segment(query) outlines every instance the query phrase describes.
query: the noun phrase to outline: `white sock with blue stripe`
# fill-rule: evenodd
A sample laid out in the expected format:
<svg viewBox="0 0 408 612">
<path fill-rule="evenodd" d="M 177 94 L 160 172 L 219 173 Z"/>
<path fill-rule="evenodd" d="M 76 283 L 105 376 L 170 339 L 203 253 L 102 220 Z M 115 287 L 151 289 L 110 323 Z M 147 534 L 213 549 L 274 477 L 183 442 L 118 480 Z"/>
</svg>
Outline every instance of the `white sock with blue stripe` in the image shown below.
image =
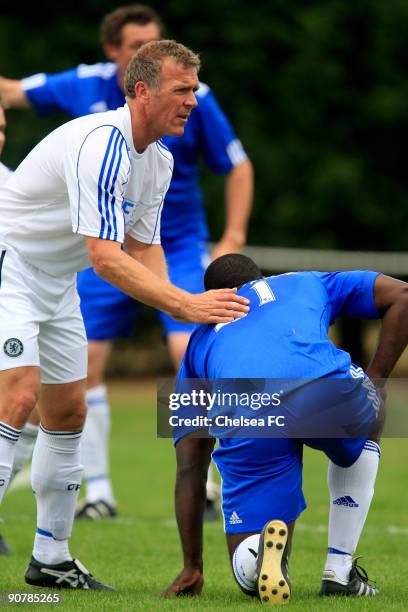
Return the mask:
<svg viewBox="0 0 408 612">
<path fill-rule="evenodd" d="M 41 425 L 33 455 L 31 475 L 32 486 L 37 502 L 37 532 L 35 537 L 33 553 L 34 558 L 43 564 L 56 564 L 72 559 L 69 553 L 68 540 L 71 534 L 75 511 L 80 485 L 83 467 L 80 462 L 80 446 L 81 432 L 50 431 Z"/>
<path fill-rule="evenodd" d="M 0 504 L 4 495 L 9 483 L 14 459 L 16 444 L 22 431 L 0 421 Z"/>
<path fill-rule="evenodd" d="M 364 526 L 374 492 L 374 486 L 377 474 L 380 455 L 380 449 L 377 443 L 367 440 L 361 454 L 355 463 L 348 468 L 341 468 L 330 461 L 328 472 L 328 482 L 330 497 L 329 529 L 328 540 L 328 554 L 325 567 L 325 572 L 332 571 L 340 581 L 347 583 L 352 563 L 352 557 L 355 551 Z"/>
<path fill-rule="evenodd" d="M 82 437 L 82 461 L 84 465 L 84 477 L 86 485 L 86 501 L 93 503 L 102 500 L 114 506 L 115 504 L 109 472 L 109 440 L 111 424 L 109 400 L 107 394 L 107 389 L 104 384 L 88 389 L 86 396 L 88 407 L 87 417 Z"/>
</svg>

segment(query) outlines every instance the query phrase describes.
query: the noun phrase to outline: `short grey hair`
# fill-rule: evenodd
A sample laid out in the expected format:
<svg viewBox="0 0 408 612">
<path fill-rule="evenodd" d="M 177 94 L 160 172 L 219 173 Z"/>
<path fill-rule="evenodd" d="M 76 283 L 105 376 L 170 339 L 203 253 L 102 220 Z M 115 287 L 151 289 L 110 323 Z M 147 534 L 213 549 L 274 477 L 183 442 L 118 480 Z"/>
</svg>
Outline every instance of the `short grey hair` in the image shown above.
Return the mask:
<svg viewBox="0 0 408 612">
<path fill-rule="evenodd" d="M 124 83 L 125 95 L 131 98 L 136 98 L 135 87 L 137 82 L 142 81 L 151 88 L 158 90 L 160 86 L 161 67 L 163 60 L 168 57 L 181 64 L 186 67 L 195 68 L 198 72 L 200 68 L 200 57 L 187 47 L 173 40 L 161 40 L 159 41 L 154 41 L 144 44 L 135 54 L 129 63 L 125 74 Z"/>
</svg>

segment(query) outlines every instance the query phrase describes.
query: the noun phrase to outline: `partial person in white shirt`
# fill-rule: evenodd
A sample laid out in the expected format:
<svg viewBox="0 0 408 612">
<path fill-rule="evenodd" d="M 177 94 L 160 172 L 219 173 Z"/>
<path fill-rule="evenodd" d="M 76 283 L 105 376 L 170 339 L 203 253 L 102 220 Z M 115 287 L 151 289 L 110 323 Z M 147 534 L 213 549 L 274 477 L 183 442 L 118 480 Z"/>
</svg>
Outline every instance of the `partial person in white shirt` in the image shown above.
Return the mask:
<svg viewBox="0 0 408 612">
<path fill-rule="evenodd" d="M 190 112 L 197 104 L 194 93 L 198 87 L 199 58 L 190 50 L 172 40 L 146 44 L 134 56 L 127 69 L 125 83 L 127 104 L 118 110 L 79 118 L 61 126 L 39 143 L 0 190 L 0 501 L 10 479 L 15 445 L 26 420 L 38 400 L 41 422 L 32 464 L 32 485 L 37 501 L 37 526 L 33 554 L 25 575 L 26 582 L 38 586 L 95 589 L 110 588 L 94 579 L 82 564 L 72 559 L 68 547 L 82 472 L 79 447 L 81 432 L 86 414 L 85 390 L 87 363 L 87 343 L 76 290 L 76 272 L 91 265 L 98 274 L 134 298 L 167 312 L 174 317 L 200 323 L 228 322 L 246 314 L 248 301 L 237 296 L 235 290 L 221 290 L 192 295 L 172 285 L 167 278 L 165 261 L 160 244 L 160 213 L 172 170 L 172 156 L 158 141 L 163 134 L 182 135 Z"/>
<path fill-rule="evenodd" d="M 31 457 L 33 449 L 38 432 L 38 422 L 39 418 L 35 409 L 22 431 L 17 444 L 15 446 L 15 450 L 13 467 L 11 479 L 21 470 L 24 465 Z M 6 141 L 6 130 L 7 124 L 5 110 L 0 106 L 0 158 Z M 0 160 L 0 187 L 12 174 L 12 170 Z M 0 534 L 0 554 L 10 554 L 11 550 L 9 546 Z"/>
<path fill-rule="evenodd" d="M 1 157 L 4 147 L 6 139 L 6 119 L 5 112 L 0 104 L 0 157 Z M 0 187 L 11 174 L 11 170 L 4 164 L 0 160 Z"/>
<path fill-rule="evenodd" d="M 6 125 L 7 127 L 5 112 L 0 104 L 0 157 L 1 157 L 4 147 L 6 139 Z M 4 183 L 11 174 L 11 170 L 4 164 L 0 161 L 0 186 Z M 6 555 L 10 554 L 11 550 L 4 538 L 0 533 L 0 555 Z"/>
</svg>

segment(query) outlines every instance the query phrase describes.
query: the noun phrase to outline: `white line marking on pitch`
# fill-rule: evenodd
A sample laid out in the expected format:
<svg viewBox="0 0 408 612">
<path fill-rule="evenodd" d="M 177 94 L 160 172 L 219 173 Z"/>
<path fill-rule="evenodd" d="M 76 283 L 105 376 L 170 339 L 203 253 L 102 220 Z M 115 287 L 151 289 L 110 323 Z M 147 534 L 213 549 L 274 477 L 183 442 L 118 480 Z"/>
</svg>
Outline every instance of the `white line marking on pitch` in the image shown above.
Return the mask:
<svg viewBox="0 0 408 612">
<path fill-rule="evenodd" d="M 327 533 L 327 525 L 323 524 L 312 525 L 308 524 L 299 523 L 295 528 L 296 531 L 302 531 L 322 533 Z M 408 535 L 408 527 L 400 527 L 393 525 L 389 525 L 385 527 L 386 532 L 393 535 Z M 372 526 L 364 527 L 364 531 L 370 533 L 377 532 L 379 528 Z"/>
<path fill-rule="evenodd" d="M 323 524 L 312 525 L 308 524 L 300 523 L 296 526 L 295 530 L 307 532 L 322 533 L 327 533 L 327 525 Z M 408 535 L 408 527 L 400 527 L 393 525 L 389 525 L 385 527 L 386 532 L 392 535 Z M 149 522 L 142 519 L 135 519 L 128 517 L 118 518 L 114 520 L 115 523 L 131 525 L 137 523 L 142 523 Z M 161 523 L 164 527 L 171 528 L 177 527 L 177 523 L 175 518 L 163 519 Z M 377 532 L 379 528 L 372 526 L 365 527 L 365 532 L 372 533 Z M 217 527 L 222 525 L 221 521 L 207 524 L 206 527 Z"/>
<path fill-rule="evenodd" d="M 146 524 L 153 522 L 147 519 L 134 517 L 118 517 L 111 521 L 109 519 L 109 524 L 112 526 Z M 327 526 L 324 524 L 313 525 L 309 524 L 300 523 L 296 526 L 296 530 L 306 532 L 323 533 L 327 533 Z M 408 527 L 401 527 L 393 525 L 389 525 L 385 527 L 386 532 L 392 535 L 403 535 L 408 536 Z M 33 520 L 34 512 L 33 515 L 29 514 L 14 514 L 13 519 L 22 522 L 32 522 Z M 176 518 L 167 518 L 160 521 L 161 525 L 168 528 L 176 528 L 177 526 Z M 207 528 L 219 528 L 221 531 L 222 521 L 205 524 Z M 368 526 L 364 530 L 369 533 L 378 533 L 378 527 L 374 526 Z M 106 525 L 106 520 L 101 521 Z"/>
<path fill-rule="evenodd" d="M 7 494 L 17 491 L 30 485 L 30 469 L 28 466 L 15 478 L 7 492 Z M 327 525 L 322 523 L 313 525 L 300 522 L 296 526 L 296 531 L 320 533 L 327 533 Z M 119 517 L 112 521 L 112 525 L 133 525 L 147 523 L 151 521 L 142 518 L 130 517 Z M 384 530 L 391 535 L 401 535 L 408 536 L 408 527 L 401 527 L 394 525 L 387 525 Z M 167 528 L 174 528 L 178 526 L 175 518 L 162 519 L 161 524 Z M 377 532 L 379 528 L 372 526 L 368 526 L 363 531 L 370 533 Z M 20 515 L 17 519 L 21 520 L 32 521 L 31 515 Z M 216 527 L 222 524 L 222 521 L 211 523 L 206 525 L 206 527 Z"/>
</svg>

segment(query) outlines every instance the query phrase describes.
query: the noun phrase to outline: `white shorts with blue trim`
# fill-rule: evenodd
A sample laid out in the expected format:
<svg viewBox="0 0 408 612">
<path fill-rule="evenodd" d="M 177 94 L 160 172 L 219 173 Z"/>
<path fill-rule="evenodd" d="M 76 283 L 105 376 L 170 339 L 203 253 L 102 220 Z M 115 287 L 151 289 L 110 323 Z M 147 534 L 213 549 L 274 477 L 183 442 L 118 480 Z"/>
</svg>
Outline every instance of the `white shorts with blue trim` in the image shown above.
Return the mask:
<svg viewBox="0 0 408 612">
<path fill-rule="evenodd" d="M 87 341 L 76 289 L 76 273 L 57 277 L 51 276 L 26 262 L 16 251 L 5 245 L 0 245 L 0 371 L 27 366 L 36 366 L 41 368 L 41 382 L 47 384 L 58 384 L 72 382 L 86 378 L 87 374 Z"/>
</svg>

